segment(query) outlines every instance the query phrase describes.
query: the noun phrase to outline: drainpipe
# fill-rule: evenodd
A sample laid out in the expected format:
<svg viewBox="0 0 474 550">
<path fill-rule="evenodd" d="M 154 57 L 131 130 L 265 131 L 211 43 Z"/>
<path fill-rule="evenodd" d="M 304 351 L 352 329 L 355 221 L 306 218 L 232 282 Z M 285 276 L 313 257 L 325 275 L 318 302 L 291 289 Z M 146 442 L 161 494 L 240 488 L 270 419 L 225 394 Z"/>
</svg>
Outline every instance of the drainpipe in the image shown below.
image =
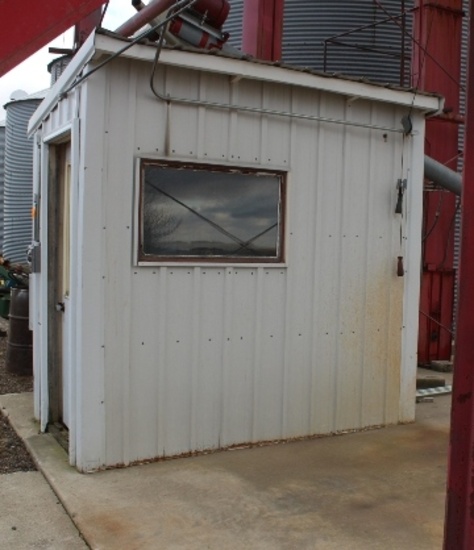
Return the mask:
<svg viewBox="0 0 474 550">
<path fill-rule="evenodd" d="M 459 196 L 461 195 L 462 181 L 462 176 L 458 173 L 448 168 L 444 165 L 425 154 L 424 161 L 424 172 L 425 178 L 430 180 Z"/>
</svg>

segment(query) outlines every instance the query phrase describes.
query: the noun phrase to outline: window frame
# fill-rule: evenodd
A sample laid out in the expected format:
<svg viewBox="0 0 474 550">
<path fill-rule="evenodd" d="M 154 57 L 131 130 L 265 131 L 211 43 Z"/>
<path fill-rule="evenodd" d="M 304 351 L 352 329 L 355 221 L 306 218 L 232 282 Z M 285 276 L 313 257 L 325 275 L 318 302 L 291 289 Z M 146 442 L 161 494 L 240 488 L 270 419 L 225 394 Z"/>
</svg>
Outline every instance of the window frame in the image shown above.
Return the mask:
<svg viewBox="0 0 474 550">
<path fill-rule="evenodd" d="M 285 264 L 286 245 L 287 185 L 287 171 L 279 169 L 264 169 L 257 167 L 203 163 L 190 161 L 182 161 L 147 158 L 138 158 L 137 169 L 137 195 L 136 221 L 135 226 L 137 230 L 136 249 L 136 265 L 142 266 L 163 265 L 243 265 L 247 264 L 253 267 L 259 264 L 269 267 L 273 264 L 280 267 Z M 144 239 L 144 226 L 143 222 L 145 171 L 148 166 L 156 166 L 174 169 L 186 169 L 216 172 L 235 173 L 246 175 L 264 175 L 277 177 L 279 181 L 278 225 L 277 234 L 277 255 L 272 257 L 230 256 L 195 256 L 175 255 L 163 256 L 143 253 Z"/>
</svg>

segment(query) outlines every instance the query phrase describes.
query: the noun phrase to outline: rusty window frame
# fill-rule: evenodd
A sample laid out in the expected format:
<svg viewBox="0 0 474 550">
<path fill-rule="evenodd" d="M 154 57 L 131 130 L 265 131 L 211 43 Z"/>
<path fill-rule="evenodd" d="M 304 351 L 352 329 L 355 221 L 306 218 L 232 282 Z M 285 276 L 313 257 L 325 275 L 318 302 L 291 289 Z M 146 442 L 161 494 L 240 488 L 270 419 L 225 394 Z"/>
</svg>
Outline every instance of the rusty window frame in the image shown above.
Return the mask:
<svg viewBox="0 0 474 550">
<path fill-rule="evenodd" d="M 252 263 L 275 263 L 280 264 L 284 262 L 284 247 L 286 200 L 286 172 L 278 170 L 270 170 L 255 168 L 246 168 L 231 166 L 197 163 L 155 160 L 141 158 L 139 172 L 140 173 L 138 219 L 138 263 L 224 263 L 229 264 Z M 163 169 L 167 169 L 230 174 L 238 174 L 242 176 L 257 177 L 265 176 L 275 178 L 278 184 L 277 219 L 276 223 L 275 254 L 270 256 L 256 255 L 229 255 L 211 254 L 207 255 L 171 254 L 145 253 L 144 207 L 146 176 L 146 172 L 148 167 L 157 167 Z M 197 213 L 178 199 L 171 197 L 172 200 L 195 214 Z M 245 242 L 241 242 L 239 246 L 245 249 L 249 243 L 256 239 L 261 235 L 256 235 Z M 217 225 L 211 220 L 204 219 L 212 225 Z M 262 235 L 273 228 L 262 231 Z M 222 227 L 225 233 L 229 233 Z"/>
</svg>

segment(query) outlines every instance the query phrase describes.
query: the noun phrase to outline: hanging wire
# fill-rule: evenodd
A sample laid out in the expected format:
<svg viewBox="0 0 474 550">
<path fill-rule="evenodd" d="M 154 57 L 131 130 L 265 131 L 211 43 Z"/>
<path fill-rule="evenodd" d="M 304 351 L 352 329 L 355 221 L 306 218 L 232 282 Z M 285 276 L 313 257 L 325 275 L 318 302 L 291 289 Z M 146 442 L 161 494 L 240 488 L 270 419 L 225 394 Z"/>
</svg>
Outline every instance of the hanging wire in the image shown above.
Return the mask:
<svg viewBox="0 0 474 550">
<path fill-rule="evenodd" d="M 440 192 L 439 197 L 438 204 L 435 213 L 435 218 L 430 228 L 425 234 L 422 238 L 422 242 L 426 241 L 433 231 L 438 223 L 441 211 L 441 207 L 443 203 L 445 195 L 446 194 Z M 426 206 L 427 205 L 424 205 L 424 209 L 425 213 L 427 211 Z M 425 197 L 425 202 L 426 200 L 426 195 Z"/>
<path fill-rule="evenodd" d="M 422 45 L 419 41 L 398 22 L 397 18 L 389 13 L 381 3 L 379 0 L 374 0 L 375 2 L 385 14 L 387 14 L 393 21 L 402 31 L 414 43 L 423 51 L 424 54 L 423 63 L 426 57 L 432 60 L 446 75 L 451 80 L 458 86 L 460 90 L 465 91 L 465 88 L 460 81 L 453 76 L 435 57 L 428 52 L 427 48 Z M 433 19 L 431 19 L 431 24 L 427 39 L 427 44 L 430 37 Z M 439 0 L 435 4 L 436 8 L 439 4 Z M 422 75 L 420 73 L 419 77 Z"/>
<path fill-rule="evenodd" d="M 68 88 L 61 94 L 61 98 L 65 97 L 70 91 L 114 59 L 118 57 L 137 43 L 146 38 L 152 33 L 165 28 L 168 23 L 176 16 L 196 2 L 196 0 L 178 0 L 176 3 L 168 13 L 165 19 L 158 24 L 148 29 L 129 42 L 122 48 L 100 63 L 95 67 L 73 82 L 69 88 Z M 160 36 L 164 36 L 162 32 Z"/>
</svg>

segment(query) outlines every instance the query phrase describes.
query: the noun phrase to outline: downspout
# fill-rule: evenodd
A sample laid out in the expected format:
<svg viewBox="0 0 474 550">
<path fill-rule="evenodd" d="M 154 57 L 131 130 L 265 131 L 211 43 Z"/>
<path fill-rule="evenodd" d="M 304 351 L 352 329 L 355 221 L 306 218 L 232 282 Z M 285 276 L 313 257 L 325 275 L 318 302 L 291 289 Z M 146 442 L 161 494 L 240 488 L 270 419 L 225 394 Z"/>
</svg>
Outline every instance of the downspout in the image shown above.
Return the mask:
<svg viewBox="0 0 474 550">
<path fill-rule="evenodd" d="M 462 175 L 450 169 L 441 163 L 426 155 L 424 156 L 424 172 L 425 178 L 431 180 L 436 184 L 454 193 L 455 195 L 460 196 L 462 187 Z"/>
</svg>

